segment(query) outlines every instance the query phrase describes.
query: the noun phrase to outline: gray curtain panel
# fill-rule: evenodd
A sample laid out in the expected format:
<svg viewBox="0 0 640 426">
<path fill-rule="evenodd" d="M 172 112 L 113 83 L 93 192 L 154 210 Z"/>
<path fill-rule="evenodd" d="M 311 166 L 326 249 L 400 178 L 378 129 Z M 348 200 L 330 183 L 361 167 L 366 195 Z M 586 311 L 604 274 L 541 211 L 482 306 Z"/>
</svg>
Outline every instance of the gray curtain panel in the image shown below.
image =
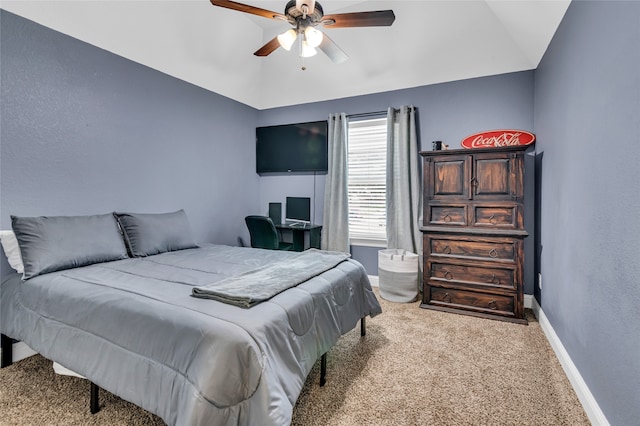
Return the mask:
<svg viewBox="0 0 640 426">
<path fill-rule="evenodd" d="M 389 108 L 387 119 L 387 157 L 386 200 L 387 218 L 386 222 L 387 232 L 387 248 L 392 249 L 402 249 L 421 255 L 422 241 L 419 225 L 421 220 L 421 206 L 420 191 L 421 171 L 418 152 L 418 142 L 416 128 L 416 109 L 412 106 L 403 106 L 399 109 Z"/>
<path fill-rule="evenodd" d="M 321 249 L 349 253 L 348 200 L 347 173 L 348 175 L 347 150 L 348 119 L 345 113 L 339 114 L 330 114 L 328 124 L 328 147 L 329 151 L 328 166 L 328 173 L 326 178 L 323 217 L 323 224 L 321 242 Z"/>
</svg>

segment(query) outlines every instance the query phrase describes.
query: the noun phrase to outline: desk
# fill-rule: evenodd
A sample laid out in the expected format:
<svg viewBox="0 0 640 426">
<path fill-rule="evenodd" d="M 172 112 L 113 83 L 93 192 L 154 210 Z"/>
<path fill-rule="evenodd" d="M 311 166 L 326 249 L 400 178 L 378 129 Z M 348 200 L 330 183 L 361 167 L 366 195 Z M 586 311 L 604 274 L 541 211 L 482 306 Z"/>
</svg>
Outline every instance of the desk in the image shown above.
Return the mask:
<svg viewBox="0 0 640 426">
<path fill-rule="evenodd" d="M 321 233 L 322 226 L 313 224 L 276 224 L 275 227 L 280 231 L 292 231 L 292 236 L 293 250 L 300 252 L 305 250 L 305 233 L 309 232 L 309 248 L 315 248 L 320 249 Z"/>
</svg>

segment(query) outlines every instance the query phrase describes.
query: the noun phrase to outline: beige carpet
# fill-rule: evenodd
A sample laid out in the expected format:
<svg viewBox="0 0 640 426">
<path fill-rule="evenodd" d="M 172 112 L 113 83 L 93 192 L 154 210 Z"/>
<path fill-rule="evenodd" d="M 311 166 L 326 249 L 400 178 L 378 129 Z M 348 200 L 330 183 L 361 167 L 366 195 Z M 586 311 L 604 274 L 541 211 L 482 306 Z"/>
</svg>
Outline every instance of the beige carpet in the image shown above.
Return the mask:
<svg viewBox="0 0 640 426">
<path fill-rule="evenodd" d="M 361 339 L 358 327 L 343 337 L 329 353 L 327 385 L 319 387 L 319 362 L 309 375 L 294 411 L 293 425 L 586 425 L 590 423 L 534 316 L 529 315 L 530 324 L 526 326 L 420 309 L 418 303 L 398 304 L 381 300 L 383 314 L 367 321 L 367 335 Z M 86 380 L 54 374 L 50 362 L 39 356 L 34 356 L 0 370 L 0 425 L 162 425 L 160 418 L 101 390 L 101 411 L 95 415 L 88 414 L 89 385 Z"/>
</svg>

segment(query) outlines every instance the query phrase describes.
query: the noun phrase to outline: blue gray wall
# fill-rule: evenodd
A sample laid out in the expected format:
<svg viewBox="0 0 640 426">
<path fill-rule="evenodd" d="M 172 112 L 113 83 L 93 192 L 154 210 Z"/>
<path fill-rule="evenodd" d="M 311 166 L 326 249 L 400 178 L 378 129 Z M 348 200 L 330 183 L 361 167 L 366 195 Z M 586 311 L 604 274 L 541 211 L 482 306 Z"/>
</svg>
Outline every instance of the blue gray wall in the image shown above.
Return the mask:
<svg viewBox="0 0 640 426">
<path fill-rule="evenodd" d="M 465 137 L 478 131 L 505 128 L 533 131 L 533 99 L 534 71 L 527 71 L 420 87 L 329 101 L 265 110 L 259 112 L 259 125 L 270 125 L 320 120 L 325 119 L 332 113 L 344 112 L 350 114 L 386 111 L 389 106 L 413 105 L 417 107 L 419 119 L 418 129 L 422 150 L 431 150 L 431 140 L 442 140 L 452 148 L 460 148 L 460 141 Z M 322 223 L 322 213 L 325 175 L 311 176 L 284 176 L 264 177 L 260 179 L 260 209 L 266 211 L 269 202 L 282 201 L 288 195 L 308 196 L 315 199 L 316 213 L 316 223 Z M 533 211 L 529 207 L 526 217 L 531 236 L 525 240 L 525 293 L 532 294 L 534 283 L 533 252 L 534 243 L 533 232 Z M 352 256 L 361 262 L 372 276 L 378 274 L 377 254 L 380 248 L 352 246 Z M 533 201 L 533 166 L 528 169 L 527 189 L 529 199 Z"/>
<path fill-rule="evenodd" d="M 640 414 L 640 343 L 637 325 L 640 321 L 640 194 L 636 188 L 640 178 L 640 2 L 591 2 L 573 1 L 537 71 L 516 73 L 285 108 L 259 111 L 126 60 L 1 10 L 0 15 L 1 104 L 0 109 L 0 228 L 7 229 L 10 215 L 87 214 L 116 210 L 163 211 L 186 208 L 198 240 L 234 244 L 238 235 L 246 235 L 242 218 L 249 213 L 266 212 L 268 202 L 282 200 L 288 195 L 316 196 L 316 221 L 321 220 L 324 176 L 275 176 L 260 178 L 255 174 L 254 126 L 325 119 L 330 112 L 363 113 L 411 103 L 419 108 L 421 145 L 428 150 L 432 140 L 439 139 L 455 147 L 461 138 L 478 130 L 505 127 L 532 129 L 537 135 L 538 235 L 539 269 L 543 276 L 543 287 L 534 289 L 545 313 L 611 424 L 636 424 Z M 376 249 L 356 247 L 354 253 L 372 273 L 377 269 Z M 533 285 L 529 280 L 525 291 L 530 294 Z M 7 261 L 0 255 L 4 272 Z"/>
<path fill-rule="evenodd" d="M 258 177 L 255 173 L 254 124 L 257 120 L 257 110 L 125 59 L 1 10 L 1 33 L 0 176 L 0 228 L 10 228 L 10 215 L 69 215 L 102 213 L 111 211 L 164 212 L 184 208 L 188 215 L 197 241 L 236 244 L 238 235 L 247 235 L 243 217 L 258 211 Z M 3 268 L 8 267 L 5 257 L 0 255 Z"/>
<path fill-rule="evenodd" d="M 542 154 L 540 179 L 541 251 L 540 267 L 543 279 L 540 295 L 542 308 L 611 425 L 637 425 L 640 420 L 640 273 L 640 121 L 640 2 L 609 2 L 573 1 L 535 75 L 535 130 L 538 138 L 537 151 Z"/>
<path fill-rule="evenodd" d="M 246 243 L 249 239 L 242 220 L 246 214 L 267 213 L 269 202 L 284 202 L 286 196 L 310 196 L 313 200 L 313 218 L 316 223 L 322 223 L 324 175 L 267 176 L 259 178 L 255 173 L 254 129 L 256 125 L 267 125 L 326 119 L 331 112 L 358 113 L 383 110 L 390 106 L 410 104 L 419 107 L 420 135 L 424 149 L 429 149 L 431 140 L 439 139 L 455 147 L 463 137 L 479 130 L 504 127 L 532 129 L 533 72 L 516 73 L 263 111 L 258 111 L 127 60 L 2 10 L 2 122 L 0 225 L 4 230 L 9 227 L 9 214 L 28 215 L 87 214 L 115 210 L 160 212 L 183 208 L 187 211 L 198 240 L 235 244 L 239 235 Z M 353 247 L 353 256 L 364 264 L 370 274 L 377 275 L 377 248 Z M 531 293 L 533 283 L 526 279 L 525 291 Z M 2 267 L 7 261 L 1 256 Z"/>
</svg>

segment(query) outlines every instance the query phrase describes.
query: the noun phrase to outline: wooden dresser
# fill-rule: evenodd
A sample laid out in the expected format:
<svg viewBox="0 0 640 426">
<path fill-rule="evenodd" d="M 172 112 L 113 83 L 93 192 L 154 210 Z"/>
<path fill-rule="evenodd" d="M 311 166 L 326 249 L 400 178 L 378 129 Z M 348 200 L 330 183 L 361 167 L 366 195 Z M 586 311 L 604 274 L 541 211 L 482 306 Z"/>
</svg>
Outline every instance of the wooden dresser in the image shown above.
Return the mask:
<svg viewBox="0 0 640 426">
<path fill-rule="evenodd" d="M 523 298 L 523 239 L 528 235 L 524 228 L 524 151 L 530 146 L 516 146 L 502 148 L 464 149 L 422 152 L 424 171 L 423 197 L 424 205 L 423 219 L 424 289 L 421 307 L 526 324 Z"/>
</svg>

